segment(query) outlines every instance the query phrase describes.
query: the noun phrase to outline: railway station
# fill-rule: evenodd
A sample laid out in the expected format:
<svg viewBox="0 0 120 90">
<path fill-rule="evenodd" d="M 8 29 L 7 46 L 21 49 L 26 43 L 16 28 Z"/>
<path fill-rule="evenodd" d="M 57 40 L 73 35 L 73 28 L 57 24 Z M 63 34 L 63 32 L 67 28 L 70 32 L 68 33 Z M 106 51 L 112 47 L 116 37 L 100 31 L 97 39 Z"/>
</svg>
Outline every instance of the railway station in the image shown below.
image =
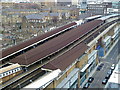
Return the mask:
<svg viewBox="0 0 120 90">
<path fill-rule="evenodd" d="M 99 57 L 104 57 L 112 45 L 119 37 L 120 29 L 120 25 L 118 24 L 120 20 L 120 15 L 118 14 L 112 14 L 114 15 L 109 15 L 105 16 L 99 15 L 93 18 L 87 18 L 92 20 L 85 21 L 84 23 L 78 22 L 73 22 L 46 33 L 40 36 L 38 36 L 22 43 L 2 51 L 2 57 L 0 60 L 2 69 L 9 67 L 10 66 L 3 67 L 2 64 L 4 65 L 8 64 L 15 65 L 15 64 L 19 65 L 20 69 L 17 71 L 21 70 L 21 73 L 15 75 L 13 76 L 17 78 L 15 81 L 16 82 L 18 81 L 19 83 L 15 84 L 15 83 L 8 83 L 11 81 L 7 80 L 9 81 L 3 83 L 2 89 L 15 87 L 24 88 L 22 89 L 33 87 L 37 89 L 50 88 L 79 88 L 81 87 L 83 83 L 90 74 L 95 67 L 99 64 Z M 2 77 L 4 72 L 0 72 L 1 79 L 3 79 Z M 20 82 L 20 79 L 21 80 L 25 82 Z M 36 76 L 36 79 L 35 77 L 31 76 Z M 8 77 L 10 77 L 9 74 Z M 10 80 L 12 80 L 11 77 Z"/>
</svg>

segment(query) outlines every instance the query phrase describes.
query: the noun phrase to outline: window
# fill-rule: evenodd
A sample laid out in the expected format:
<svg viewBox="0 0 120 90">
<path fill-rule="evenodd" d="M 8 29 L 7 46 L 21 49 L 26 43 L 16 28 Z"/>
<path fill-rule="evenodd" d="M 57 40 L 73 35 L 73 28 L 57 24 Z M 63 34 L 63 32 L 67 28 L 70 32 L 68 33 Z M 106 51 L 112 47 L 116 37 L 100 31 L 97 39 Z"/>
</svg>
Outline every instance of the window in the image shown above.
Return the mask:
<svg viewBox="0 0 120 90">
<path fill-rule="evenodd" d="M 3 73 L 3 77 L 7 76 L 6 73 Z"/>
<path fill-rule="evenodd" d="M 9 71 L 10 74 L 14 73 L 11 71 L 13 70 Z"/>
<path fill-rule="evenodd" d="M 82 2 L 82 4 L 88 4 L 86 2 Z"/>
<path fill-rule="evenodd" d="M 3 74 L 0 74 L 0 78 L 4 77 L 3 76 Z"/>
<path fill-rule="evenodd" d="M 6 76 L 8 76 L 8 73 L 6 71 Z"/>
<path fill-rule="evenodd" d="M 15 73 L 15 70 L 11 71 L 14 73 Z"/>
<path fill-rule="evenodd" d="M 17 68 L 18 71 L 22 70 L 20 69 L 22 68 Z"/>
<path fill-rule="evenodd" d="M 9 75 L 9 72 L 6 72 L 6 75 Z"/>
<path fill-rule="evenodd" d="M 11 71 L 9 71 L 9 74 L 11 74 Z"/>
<path fill-rule="evenodd" d="M 15 72 L 17 72 L 17 69 L 15 69 Z"/>
</svg>

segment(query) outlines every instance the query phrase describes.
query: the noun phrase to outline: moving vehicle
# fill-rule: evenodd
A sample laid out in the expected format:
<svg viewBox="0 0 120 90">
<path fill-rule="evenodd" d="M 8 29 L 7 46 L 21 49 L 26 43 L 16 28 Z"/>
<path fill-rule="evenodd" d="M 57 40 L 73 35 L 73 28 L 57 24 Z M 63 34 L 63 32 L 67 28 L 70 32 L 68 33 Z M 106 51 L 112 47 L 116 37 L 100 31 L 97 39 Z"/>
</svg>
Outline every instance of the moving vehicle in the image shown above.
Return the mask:
<svg viewBox="0 0 120 90">
<path fill-rule="evenodd" d="M 17 62 L 16 64 L 7 64 L 1 67 L 0 70 L 0 84 L 1 84 L 13 78 L 19 74 L 23 72 L 23 70 L 21 66 L 21 64 L 20 66 Z"/>
</svg>

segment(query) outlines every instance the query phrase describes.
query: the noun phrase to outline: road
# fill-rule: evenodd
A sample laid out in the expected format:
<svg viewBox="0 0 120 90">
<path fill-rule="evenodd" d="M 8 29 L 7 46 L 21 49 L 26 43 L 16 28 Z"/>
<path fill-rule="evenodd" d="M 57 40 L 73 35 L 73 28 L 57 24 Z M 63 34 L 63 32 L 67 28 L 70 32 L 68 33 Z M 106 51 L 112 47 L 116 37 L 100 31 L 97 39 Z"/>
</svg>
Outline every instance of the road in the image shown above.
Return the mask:
<svg viewBox="0 0 120 90">
<path fill-rule="evenodd" d="M 107 73 L 110 69 L 111 66 L 114 62 L 114 64 L 118 63 L 118 59 L 117 58 L 119 54 L 120 56 L 120 47 L 119 49 L 120 43 L 120 39 L 118 42 L 113 48 L 106 58 L 100 60 L 101 63 L 104 63 L 104 65 L 100 71 L 95 71 L 93 75 L 91 76 L 94 77 L 94 81 L 90 84 L 89 88 L 103 88 L 106 86 L 102 84 L 102 82 L 107 74 Z"/>
</svg>

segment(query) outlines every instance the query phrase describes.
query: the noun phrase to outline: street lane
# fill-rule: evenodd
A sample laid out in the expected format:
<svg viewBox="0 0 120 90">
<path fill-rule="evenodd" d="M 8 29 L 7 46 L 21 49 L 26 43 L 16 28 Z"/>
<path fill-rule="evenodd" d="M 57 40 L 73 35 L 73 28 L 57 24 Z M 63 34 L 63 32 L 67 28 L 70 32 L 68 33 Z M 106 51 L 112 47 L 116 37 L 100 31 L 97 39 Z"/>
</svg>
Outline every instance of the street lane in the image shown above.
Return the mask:
<svg viewBox="0 0 120 90">
<path fill-rule="evenodd" d="M 111 66 L 111 64 L 110 63 L 106 63 L 105 61 L 104 65 L 100 71 L 96 71 L 93 75 L 92 77 L 94 77 L 94 81 L 91 83 L 90 88 L 103 88 L 104 86 L 102 83 L 102 82 L 107 74 L 107 73 L 109 70 Z"/>
<path fill-rule="evenodd" d="M 120 54 L 120 45 L 119 47 L 120 43 L 120 39 L 118 42 L 111 51 L 108 55 L 104 60 L 105 61 L 107 61 L 113 63 L 117 63 L 117 59 L 116 61 L 118 55 Z M 114 60 L 113 61 L 113 59 L 114 59 Z"/>
<path fill-rule="evenodd" d="M 117 57 L 120 53 L 120 49 L 119 51 L 120 47 L 119 49 L 120 41 L 120 39 L 118 42 L 113 48 L 106 58 L 100 60 L 101 63 L 104 63 L 104 65 L 100 71 L 95 71 L 93 75 L 91 76 L 94 77 L 94 81 L 90 84 L 89 88 L 103 88 L 106 86 L 102 84 L 102 82 L 107 74 L 107 73 L 110 69 L 111 66 L 114 62 L 114 64 L 118 63 Z"/>
</svg>

